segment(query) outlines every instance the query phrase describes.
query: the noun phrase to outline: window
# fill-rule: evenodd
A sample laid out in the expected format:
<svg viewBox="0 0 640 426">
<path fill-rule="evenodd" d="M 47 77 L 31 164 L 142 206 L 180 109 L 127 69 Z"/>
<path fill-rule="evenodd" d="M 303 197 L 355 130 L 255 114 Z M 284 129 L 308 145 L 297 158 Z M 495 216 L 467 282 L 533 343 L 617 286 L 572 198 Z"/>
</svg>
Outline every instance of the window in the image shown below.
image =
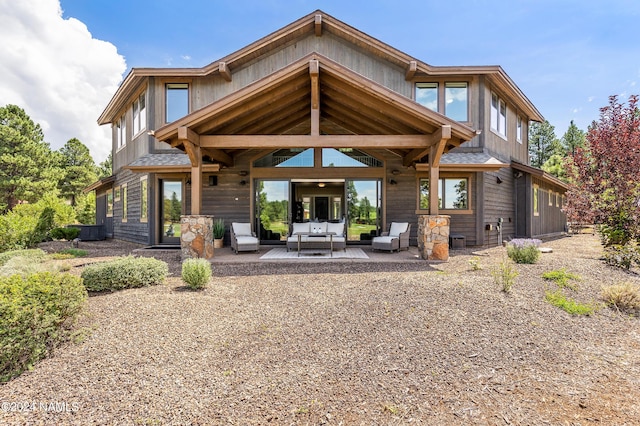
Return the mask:
<svg viewBox="0 0 640 426">
<path fill-rule="evenodd" d="M 127 185 L 123 183 L 122 190 L 122 222 L 126 222 L 127 220 L 128 207 L 127 192 Z"/>
<path fill-rule="evenodd" d="M 518 143 L 522 144 L 522 118 L 518 115 L 516 121 L 517 119 L 516 132 L 516 138 Z"/>
<path fill-rule="evenodd" d="M 114 201 L 116 202 L 120 201 L 121 197 L 120 196 L 120 186 L 116 186 L 114 190 Z"/>
<path fill-rule="evenodd" d="M 555 201 L 556 201 L 555 205 L 556 207 L 560 207 L 560 201 L 561 195 L 558 193 L 556 193 L 556 196 Z"/>
<path fill-rule="evenodd" d="M 133 106 L 133 135 L 136 135 L 146 128 L 146 110 L 145 93 L 142 93 L 134 103 Z"/>
<path fill-rule="evenodd" d="M 416 83 L 416 102 L 434 111 L 438 111 L 438 83 Z"/>
<path fill-rule="evenodd" d="M 189 113 L 189 85 L 185 83 L 174 83 L 170 84 L 166 84 L 166 122 L 169 123 L 181 118 Z"/>
<path fill-rule="evenodd" d="M 533 212 L 534 216 L 539 216 L 539 188 L 537 185 L 533 185 Z"/>
<path fill-rule="evenodd" d="M 491 106 L 491 129 L 506 138 L 506 106 L 505 102 L 498 97 L 495 93 L 492 93 Z"/>
<path fill-rule="evenodd" d="M 126 144 L 126 122 L 125 115 L 124 115 L 117 121 L 116 126 L 117 149 L 119 149 L 123 148 Z"/>
<path fill-rule="evenodd" d="M 555 193 L 554 195 L 553 191 L 549 191 L 548 195 L 549 199 L 548 200 L 548 204 L 549 206 L 553 206 L 553 197 L 555 197 Z"/>
<path fill-rule="evenodd" d="M 113 190 L 108 190 L 106 196 L 106 216 L 109 217 L 113 217 L 113 213 L 114 197 Z"/>
<path fill-rule="evenodd" d="M 438 188 L 439 208 L 445 209 L 464 210 L 469 209 L 468 178 L 440 178 L 438 184 Z M 426 210 L 429 209 L 429 179 L 423 178 L 419 182 L 420 192 L 420 209 Z"/>
<path fill-rule="evenodd" d="M 468 94 L 467 83 L 445 83 L 445 115 L 450 118 L 457 121 L 468 121 Z"/>
<path fill-rule="evenodd" d="M 148 182 L 147 177 L 142 177 L 140 181 L 140 222 L 148 222 Z"/>
</svg>

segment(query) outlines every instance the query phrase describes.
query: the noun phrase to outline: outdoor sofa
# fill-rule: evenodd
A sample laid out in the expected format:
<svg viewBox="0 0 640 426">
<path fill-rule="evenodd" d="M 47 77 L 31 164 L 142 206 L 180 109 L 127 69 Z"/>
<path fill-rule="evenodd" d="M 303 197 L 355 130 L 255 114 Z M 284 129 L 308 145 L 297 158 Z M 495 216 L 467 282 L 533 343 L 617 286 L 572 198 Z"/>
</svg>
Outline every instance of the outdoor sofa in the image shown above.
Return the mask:
<svg viewBox="0 0 640 426">
<path fill-rule="evenodd" d="M 381 236 L 375 237 L 372 240 L 372 250 L 398 251 L 401 249 L 409 249 L 409 240 L 411 225 L 406 222 L 392 222 L 388 232 L 383 232 Z"/>
<path fill-rule="evenodd" d="M 331 246 L 331 237 L 333 240 L 333 250 L 346 250 L 346 228 L 345 223 L 319 222 L 305 222 L 301 223 L 292 223 L 291 230 L 287 239 L 287 251 L 293 250 L 298 251 L 298 238 L 300 235 L 300 245 L 301 249 L 329 249 Z M 332 236 L 322 234 L 326 233 L 333 233 Z"/>
</svg>

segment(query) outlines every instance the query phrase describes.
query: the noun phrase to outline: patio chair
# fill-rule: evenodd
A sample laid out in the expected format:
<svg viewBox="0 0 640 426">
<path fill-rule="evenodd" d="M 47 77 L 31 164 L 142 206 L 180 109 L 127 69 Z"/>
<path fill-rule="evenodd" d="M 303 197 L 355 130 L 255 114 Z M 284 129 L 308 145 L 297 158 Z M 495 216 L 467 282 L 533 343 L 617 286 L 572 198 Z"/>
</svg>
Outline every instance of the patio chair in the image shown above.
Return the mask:
<svg viewBox="0 0 640 426">
<path fill-rule="evenodd" d="M 409 238 L 411 225 L 406 222 L 392 222 L 388 232 L 383 232 L 381 236 L 374 237 L 372 240 L 372 250 L 398 251 L 401 249 L 409 249 Z"/>
<path fill-rule="evenodd" d="M 233 222 L 230 228 L 231 248 L 236 254 L 241 251 L 259 251 L 259 240 L 251 228 L 251 223 L 243 223 Z"/>
</svg>

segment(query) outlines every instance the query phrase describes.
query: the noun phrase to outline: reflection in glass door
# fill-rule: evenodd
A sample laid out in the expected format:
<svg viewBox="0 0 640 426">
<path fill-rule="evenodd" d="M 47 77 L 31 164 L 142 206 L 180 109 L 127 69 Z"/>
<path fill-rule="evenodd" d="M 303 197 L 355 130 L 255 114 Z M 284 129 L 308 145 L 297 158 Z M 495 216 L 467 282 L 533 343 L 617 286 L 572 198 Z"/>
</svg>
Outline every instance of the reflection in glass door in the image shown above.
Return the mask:
<svg viewBox="0 0 640 426">
<path fill-rule="evenodd" d="M 182 181 L 176 180 L 163 180 L 160 182 L 161 194 L 161 216 L 160 231 L 161 235 L 160 242 L 164 244 L 180 244 L 180 217 L 182 213 Z"/>
<path fill-rule="evenodd" d="M 261 242 L 270 243 L 272 244 L 277 242 L 286 241 L 286 237 L 289 231 L 289 207 L 290 193 L 289 188 L 290 184 L 288 180 L 279 181 L 271 180 L 258 180 L 256 186 L 256 217 L 258 234 Z"/>
<path fill-rule="evenodd" d="M 373 236 L 377 235 L 380 227 L 381 197 L 381 180 L 347 180 L 346 185 L 347 212 L 348 230 L 348 241 L 359 241 L 364 243 L 369 242 Z"/>
</svg>

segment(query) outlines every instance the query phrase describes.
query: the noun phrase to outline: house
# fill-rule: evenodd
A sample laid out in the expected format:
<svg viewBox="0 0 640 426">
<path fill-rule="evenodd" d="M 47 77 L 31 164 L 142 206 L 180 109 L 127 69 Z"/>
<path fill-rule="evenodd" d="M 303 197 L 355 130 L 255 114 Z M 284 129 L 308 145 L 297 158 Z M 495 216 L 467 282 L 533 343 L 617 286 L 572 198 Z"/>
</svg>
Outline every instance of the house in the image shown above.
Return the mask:
<svg viewBox="0 0 640 426">
<path fill-rule="evenodd" d="M 232 221 L 252 222 L 263 244 L 284 244 L 290 223 L 313 220 L 348 222 L 348 242 L 365 243 L 395 220 L 416 224 L 419 214 L 450 215 L 451 231 L 466 246 L 497 245 L 502 238 L 551 236 L 565 230 L 564 200 L 565 184 L 528 164 L 528 124 L 544 118 L 500 66 L 433 66 L 412 57 L 318 10 L 283 28 L 202 68 L 133 68 L 97 121 L 113 128 L 113 175 L 89 187 L 97 193 L 97 222 L 105 226 L 107 236 L 149 245 L 178 244 L 180 214 L 210 215 Z M 412 226 L 414 244 L 417 226 Z"/>
</svg>

